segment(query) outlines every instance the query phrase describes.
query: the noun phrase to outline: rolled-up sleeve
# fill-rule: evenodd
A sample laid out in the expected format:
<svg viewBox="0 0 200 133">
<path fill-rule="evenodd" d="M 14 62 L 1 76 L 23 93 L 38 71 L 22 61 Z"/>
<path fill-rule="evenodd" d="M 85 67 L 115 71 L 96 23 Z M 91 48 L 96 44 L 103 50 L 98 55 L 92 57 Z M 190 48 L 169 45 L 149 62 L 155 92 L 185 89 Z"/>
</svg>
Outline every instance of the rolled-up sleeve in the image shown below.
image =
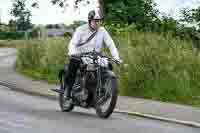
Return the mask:
<svg viewBox="0 0 200 133">
<path fill-rule="evenodd" d="M 103 39 L 106 45 L 109 49 L 113 58 L 116 59 L 120 59 L 119 56 L 118 50 L 117 49 L 113 40 L 109 34 L 106 30 L 106 29 L 103 28 Z"/>
<path fill-rule="evenodd" d="M 73 35 L 72 39 L 70 41 L 68 48 L 68 55 L 72 55 L 75 54 L 76 48 L 76 47 L 80 42 L 80 34 L 78 30 L 77 29 Z"/>
</svg>

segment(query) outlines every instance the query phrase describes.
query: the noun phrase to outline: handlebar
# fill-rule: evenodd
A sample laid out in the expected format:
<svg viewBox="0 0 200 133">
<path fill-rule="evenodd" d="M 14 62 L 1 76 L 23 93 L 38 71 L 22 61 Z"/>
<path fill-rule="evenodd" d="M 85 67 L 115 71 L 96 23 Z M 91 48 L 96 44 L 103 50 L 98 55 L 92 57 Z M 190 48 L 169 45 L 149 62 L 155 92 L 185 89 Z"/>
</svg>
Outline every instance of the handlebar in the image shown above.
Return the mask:
<svg viewBox="0 0 200 133">
<path fill-rule="evenodd" d="M 120 66 L 123 64 L 117 60 L 113 59 L 114 58 L 108 57 L 106 56 L 101 54 L 101 53 L 94 51 L 92 52 L 87 52 L 75 55 L 71 56 L 73 58 L 80 59 L 82 57 L 87 57 L 91 59 L 97 60 L 99 55 L 100 57 L 105 58 L 106 58 L 110 61 L 114 62 L 116 65 Z"/>
</svg>

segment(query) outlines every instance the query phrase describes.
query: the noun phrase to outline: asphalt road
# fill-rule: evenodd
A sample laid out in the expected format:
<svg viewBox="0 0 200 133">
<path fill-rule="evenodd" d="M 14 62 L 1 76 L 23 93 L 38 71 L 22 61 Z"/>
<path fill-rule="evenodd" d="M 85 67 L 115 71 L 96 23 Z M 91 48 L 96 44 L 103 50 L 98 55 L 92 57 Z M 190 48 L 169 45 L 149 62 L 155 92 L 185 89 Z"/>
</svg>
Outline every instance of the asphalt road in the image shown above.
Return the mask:
<svg viewBox="0 0 200 133">
<path fill-rule="evenodd" d="M 4 68 L 10 69 L 8 68 L 13 67 L 14 64 L 12 63 L 15 63 L 16 55 L 16 50 L 12 48 L 0 48 L 0 70 L 2 70 Z"/>
<path fill-rule="evenodd" d="M 68 113 L 64 112 L 60 112 L 59 107 L 57 101 L 51 100 L 41 97 L 32 96 L 17 92 L 11 90 L 11 89 L 1 86 L 0 87 L 0 133 L 55 133 L 59 132 L 76 133 L 129 133 L 199 133 L 200 129 L 169 123 L 135 117 L 119 114 L 114 113 L 110 118 L 105 120 L 97 117 L 94 110 L 89 110 L 82 109 L 77 107 L 73 112 Z"/>
</svg>

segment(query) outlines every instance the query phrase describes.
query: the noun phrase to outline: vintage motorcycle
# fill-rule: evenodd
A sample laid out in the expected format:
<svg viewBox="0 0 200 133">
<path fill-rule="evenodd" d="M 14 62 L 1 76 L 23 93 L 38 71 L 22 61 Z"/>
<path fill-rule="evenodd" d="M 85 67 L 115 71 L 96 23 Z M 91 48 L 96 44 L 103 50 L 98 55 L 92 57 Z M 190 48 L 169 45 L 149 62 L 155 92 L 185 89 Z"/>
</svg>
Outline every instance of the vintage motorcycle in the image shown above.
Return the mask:
<svg viewBox="0 0 200 133">
<path fill-rule="evenodd" d="M 120 65 L 120 63 L 112 59 L 105 56 L 103 56 L 99 53 L 98 53 L 94 51 L 92 52 L 86 53 L 79 55 L 80 62 L 80 67 L 76 75 L 76 79 L 71 91 L 71 98 L 69 101 L 66 97 L 67 89 L 67 85 L 65 84 L 64 77 L 68 71 L 67 68 L 69 67 L 67 66 L 66 65 L 64 70 L 60 71 L 59 75 L 60 85 L 60 89 L 64 90 L 62 94 L 59 90 L 59 102 L 60 107 L 63 112 L 68 112 L 72 111 L 75 106 L 79 106 L 85 108 L 92 108 L 96 109 L 96 114 L 101 118 L 108 118 L 112 113 L 115 107 L 117 101 L 118 93 L 117 78 L 115 74 L 112 70 L 113 70 L 113 66 L 110 62 L 110 60 L 114 62 L 118 65 Z"/>
</svg>

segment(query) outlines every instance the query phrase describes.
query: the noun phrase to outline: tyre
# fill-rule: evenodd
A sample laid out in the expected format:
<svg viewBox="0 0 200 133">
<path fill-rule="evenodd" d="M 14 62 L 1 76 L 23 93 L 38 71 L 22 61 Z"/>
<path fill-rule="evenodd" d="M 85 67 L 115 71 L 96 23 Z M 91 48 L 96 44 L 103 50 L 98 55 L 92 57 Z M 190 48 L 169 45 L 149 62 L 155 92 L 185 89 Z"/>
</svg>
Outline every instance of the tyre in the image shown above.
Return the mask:
<svg viewBox="0 0 200 133">
<path fill-rule="evenodd" d="M 117 102 L 118 94 L 117 79 L 115 78 L 107 78 L 104 84 L 105 92 L 105 96 L 109 95 L 105 102 L 99 104 L 97 101 L 96 105 L 96 114 L 101 118 L 108 118 L 113 112 Z M 108 104 L 105 108 L 103 107 L 106 103 Z"/>
<path fill-rule="evenodd" d="M 66 99 L 64 95 L 65 94 L 59 94 L 59 104 L 62 112 L 69 112 L 73 110 L 74 108 L 74 104 L 70 103 L 72 102 L 68 100 L 64 100 Z"/>
</svg>

